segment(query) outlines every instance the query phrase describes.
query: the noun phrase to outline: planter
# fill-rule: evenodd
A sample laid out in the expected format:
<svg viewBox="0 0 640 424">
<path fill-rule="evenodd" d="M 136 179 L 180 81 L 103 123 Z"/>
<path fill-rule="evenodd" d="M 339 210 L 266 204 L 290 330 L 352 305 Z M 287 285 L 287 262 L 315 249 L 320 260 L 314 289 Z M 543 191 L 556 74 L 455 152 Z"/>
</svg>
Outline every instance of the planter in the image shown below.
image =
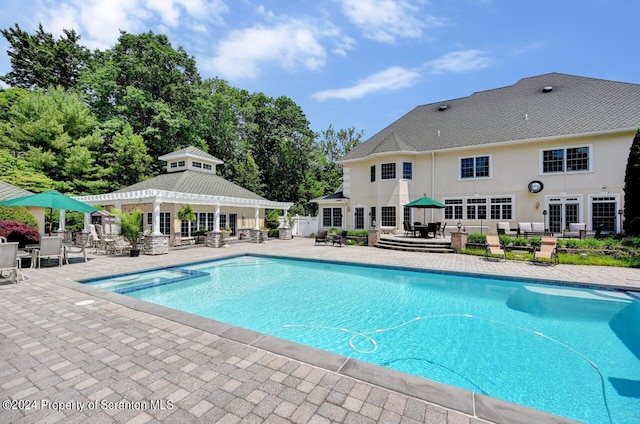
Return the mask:
<svg viewBox="0 0 640 424">
<path fill-rule="evenodd" d="M 130 257 L 138 257 L 140 253 L 140 249 L 130 249 Z"/>
</svg>

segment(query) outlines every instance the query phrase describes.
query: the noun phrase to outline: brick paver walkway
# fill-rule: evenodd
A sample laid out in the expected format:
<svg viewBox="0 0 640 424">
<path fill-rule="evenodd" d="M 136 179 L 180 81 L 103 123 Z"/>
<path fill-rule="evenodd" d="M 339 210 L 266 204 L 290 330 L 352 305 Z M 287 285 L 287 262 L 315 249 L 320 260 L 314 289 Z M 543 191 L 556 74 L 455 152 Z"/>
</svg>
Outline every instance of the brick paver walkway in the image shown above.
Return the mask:
<svg viewBox="0 0 640 424">
<path fill-rule="evenodd" d="M 88 263 L 75 261 L 70 266 L 23 270 L 27 280 L 18 284 L 0 284 L 0 398 L 3 402 L 0 417 L 1 423 L 108 423 L 113 422 L 218 423 L 412 423 L 416 422 L 461 424 L 484 423 L 483 420 L 325 369 L 292 359 L 149 313 L 140 311 L 78 289 L 73 280 L 183 263 L 241 253 L 283 254 L 289 256 L 501 274 L 581 282 L 610 283 L 636 289 L 640 286 L 640 270 L 571 266 L 543 267 L 514 262 L 498 263 L 461 255 L 396 252 L 364 247 L 336 247 L 314 246 L 312 240 L 295 239 L 291 241 L 270 241 L 264 244 L 236 244 L 224 249 L 194 248 L 172 251 L 167 255 L 141 258 L 92 256 Z"/>
</svg>

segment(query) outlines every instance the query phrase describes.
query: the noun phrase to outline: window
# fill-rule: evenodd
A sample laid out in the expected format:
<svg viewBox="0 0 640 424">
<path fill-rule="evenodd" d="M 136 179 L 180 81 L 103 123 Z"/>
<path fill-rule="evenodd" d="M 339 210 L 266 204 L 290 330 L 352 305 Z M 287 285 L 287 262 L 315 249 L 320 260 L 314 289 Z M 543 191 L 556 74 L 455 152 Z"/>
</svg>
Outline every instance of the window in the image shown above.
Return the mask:
<svg viewBox="0 0 640 424">
<path fill-rule="evenodd" d="M 177 166 L 177 162 L 171 162 L 170 164 L 170 168 L 176 168 Z"/>
<path fill-rule="evenodd" d="M 181 222 L 181 237 L 188 237 L 190 233 L 192 236 L 196 232 L 198 227 L 197 228 L 198 223 L 197 220 L 191 222 L 183 220 Z M 189 226 L 191 227 L 189 232 Z"/>
<path fill-rule="evenodd" d="M 192 166 L 195 168 L 202 168 L 202 163 L 197 161 L 192 161 Z"/>
<path fill-rule="evenodd" d="M 382 180 L 386 180 L 395 179 L 396 177 L 396 164 L 394 163 L 386 163 L 381 165 L 381 178 Z"/>
<path fill-rule="evenodd" d="M 510 197 L 502 197 L 498 198 L 490 198 L 491 206 L 491 219 L 496 220 L 512 220 L 513 199 Z"/>
<path fill-rule="evenodd" d="M 211 170 L 213 165 L 209 164 L 203 163 L 205 164 L 202 164 L 203 169 L 207 170 Z"/>
<path fill-rule="evenodd" d="M 376 168 L 374 164 L 372 167 L 371 165 L 371 171 L 370 169 L 371 175 L 370 180 L 371 182 L 375 182 L 376 178 Z"/>
<path fill-rule="evenodd" d="M 566 172 L 589 171 L 590 169 L 589 146 L 583 146 L 584 147 L 554 149 L 552 150 L 544 150 L 542 153 L 542 173 L 559 173 Z"/>
<path fill-rule="evenodd" d="M 464 219 L 469 220 L 479 220 L 483 219 L 502 220 L 511 220 L 513 215 L 513 197 L 497 197 L 483 198 L 471 197 L 467 198 L 445 199 L 445 219 L 460 220 Z M 490 217 L 487 213 L 490 212 Z"/>
<path fill-rule="evenodd" d="M 376 207 L 374 206 L 372 206 L 370 212 L 370 218 L 371 220 L 370 224 L 371 228 L 374 228 L 376 225 Z"/>
<path fill-rule="evenodd" d="M 183 167 L 185 166 L 185 162 L 183 159 L 182 161 L 178 161 L 177 164 L 178 167 Z"/>
<path fill-rule="evenodd" d="M 164 235 L 171 235 L 171 214 L 168 212 L 160 212 L 160 232 Z M 153 213 L 149 212 L 147 215 L 147 223 L 153 230 Z"/>
<path fill-rule="evenodd" d="M 341 208 L 331 208 L 327 207 L 323 209 L 323 222 L 322 226 L 326 228 L 333 227 L 342 228 L 342 212 Z"/>
<path fill-rule="evenodd" d="M 403 207 L 403 221 L 406 221 L 411 222 L 411 208 L 407 207 Z"/>
<path fill-rule="evenodd" d="M 408 162 L 403 162 L 403 179 L 406 179 L 411 180 L 412 178 L 412 163 Z"/>
<path fill-rule="evenodd" d="M 486 207 L 487 199 L 482 197 L 481 199 L 475 198 L 467 199 L 467 219 L 487 219 L 487 205 Z"/>
<path fill-rule="evenodd" d="M 462 219 L 463 215 L 463 199 L 445 199 L 445 219 L 453 219 L 458 220 Z"/>
<path fill-rule="evenodd" d="M 596 230 L 600 227 L 602 231 L 609 232 L 616 232 L 616 197 L 594 197 L 592 200 L 592 229 Z"/>
<path fill-rule="evenodd" d="M 354 228 L 357 229 L 364 229 L 364 208 L 359 207 L 355 209 L 354 224 Z"/>
<path fill-rule="evenodd" d="M 396 206 L 382 206 L 381 209 L 381 227 L 396 227 Z"/>
<path fill-rule="evenodd" d="M 461 158 L 460 161 L 460 179 L 485 178 L 490 177 L 490 163 L 489 156 L 479 156 L 475 157 Z"/>
<path fill-rule="evenodd" d="M 220 217 L 220 229 L 226 229 L 227 227 L 227 216 L 223 214 L 221 214 Z"/>
</svg>

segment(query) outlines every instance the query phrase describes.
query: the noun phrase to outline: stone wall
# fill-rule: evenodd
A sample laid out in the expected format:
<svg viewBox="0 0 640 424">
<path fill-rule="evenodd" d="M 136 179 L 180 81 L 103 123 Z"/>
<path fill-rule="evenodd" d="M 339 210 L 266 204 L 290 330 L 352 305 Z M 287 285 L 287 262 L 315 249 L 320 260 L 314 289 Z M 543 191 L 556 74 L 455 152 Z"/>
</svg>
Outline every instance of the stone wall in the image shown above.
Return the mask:
<svg viewBox="0 0 640 424">
<path fill-rule="evenodd" d="M 143 253 L 146 255 L 150 255 L 169 254 L 169 236 L 161 235 L 145 235 L 143 243 Z"/>
</svg>

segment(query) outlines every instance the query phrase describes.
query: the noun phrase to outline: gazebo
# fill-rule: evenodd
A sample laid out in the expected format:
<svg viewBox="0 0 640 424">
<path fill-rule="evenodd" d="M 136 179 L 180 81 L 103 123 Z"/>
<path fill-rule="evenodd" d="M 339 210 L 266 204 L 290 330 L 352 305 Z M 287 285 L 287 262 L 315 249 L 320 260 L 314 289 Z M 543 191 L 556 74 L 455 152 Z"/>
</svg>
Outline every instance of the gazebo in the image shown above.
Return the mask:
<svg viewBox="0 0 640 424">
<path fill-rule="evenodd" d="M 113 192 L 99 195 L 79 196 L 74 198 L 89 204 L 124 210 L 142 209 L 144 216 L 143 228 L 146 234 L 145 239 L 145 254 L 167 253 L 169 245 L 173 245 L 183 234 L 199 231 L 218 233 L 228 229 L 233 237 L 241 231 L 254 237 L 259 237 L 260 229 L 264 221 L 264 209 L 283 209 L 285 216 L 292 203 L 271 201 L 223 178 L 216 174 L 216 166 L 224 162 L 219 159 L 192 146 L 158 157 L 166 163 L 166 173 Z M 177 212 L 185 205 L 191 205 L 196 215 L 196 220 L 192 222 L 180 221 Z"/>
</svg>

